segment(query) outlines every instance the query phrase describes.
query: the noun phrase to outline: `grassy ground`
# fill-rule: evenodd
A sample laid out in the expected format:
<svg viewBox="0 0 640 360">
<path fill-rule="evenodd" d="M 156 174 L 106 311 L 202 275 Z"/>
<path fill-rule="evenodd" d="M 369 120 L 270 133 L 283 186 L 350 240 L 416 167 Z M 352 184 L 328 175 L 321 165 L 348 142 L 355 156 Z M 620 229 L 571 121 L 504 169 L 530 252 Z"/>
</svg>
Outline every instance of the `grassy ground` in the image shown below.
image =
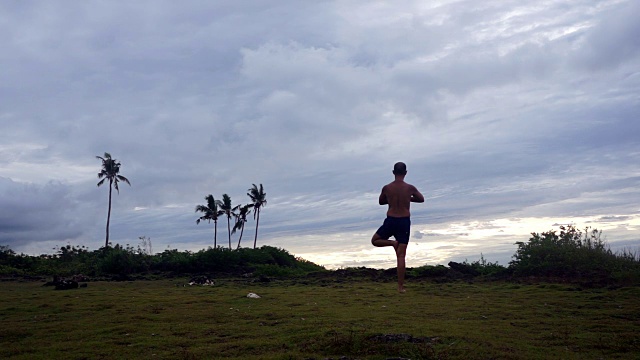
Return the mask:
<svg viewBox="0 0 640 360">
<path fill-rule="evenodd" d="M 612 289 L 579 289 L 574 286 L 553 284 L 475 283 L 458 282 L 441 284 L 413 281 L 405 294 L 396 293 L 394 283 L 365 280 L 343 280 L 279 281 L 263 284 L 252 284 L 244 280 L 222 280 L 214 287 L 183 287 L 184 280 L 168 280 L 124 282 L 90 282 L 87 288 L 56 291 L 37 282 L 5 282 L 0 285 L 0 359 L 328 359 L 376 359 L 399 358 L 424 359 L 640 359 L 640 287 Z M 246 298 L 249 292 L 260 294 L 260 299 Z"/>
</svg>

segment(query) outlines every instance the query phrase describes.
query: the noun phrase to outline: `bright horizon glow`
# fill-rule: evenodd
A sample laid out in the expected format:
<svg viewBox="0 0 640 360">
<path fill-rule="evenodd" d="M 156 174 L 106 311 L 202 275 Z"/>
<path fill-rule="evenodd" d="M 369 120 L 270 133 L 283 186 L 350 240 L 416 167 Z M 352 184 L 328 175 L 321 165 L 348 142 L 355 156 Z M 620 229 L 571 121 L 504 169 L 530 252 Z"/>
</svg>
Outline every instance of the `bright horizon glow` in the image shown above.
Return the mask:
<svg viewBox="0 0 640 360">
<path fill-rule="evenodd" d="M 412 232 L 422 234 L 423 237 L 412 235 L 407 253 L 407 266 L 414 267 L 425 265 L 445 265 L 449 261 L 478 260 L 481 255 L 489 262 L 496 262 L 505 267 L 517 249 L 516 241 L 527 242 L 533 233 L 541 233 L 553 230 L 560 232 L 560 225 L 573 225 L 584 233 L 585 227 L 602 231 L 603 240 L 615 251 L 616 243 L 636 239 L 640 225 L 640 214 L 630 215 L 611 215 L 612 221 L 598 222 L 601 217 L 575 217 L 565 218 L 560 221 L 549 217 L 512 219 L 499 219 L 487 221 L 473 221 L 466 223 L 458 223 L 419 225 L 412 225 Z M 295 255 L 331 269 L 362 266 L 388 268 L 395 267 L 395 257 L 391 248 L 376 248 L 369 244 L 374 228 L 369 235 L 359 232 L 330 236 L 307 236 L 302 239 L 296 238 L 304 243 L 316 243 L 317 248 L 308 249 L 302 246 L 297 246 L 292 238 L 283 239 L 277 244 L 291 244 L 286 250 L 293 251 Z M 332 252 L 326 251 L 329 246 L 336 250 Z M 640 246 L 640 241 L 635 245 Z M 625 220 L 614 220 L 620 218 Z"/>
</svg>

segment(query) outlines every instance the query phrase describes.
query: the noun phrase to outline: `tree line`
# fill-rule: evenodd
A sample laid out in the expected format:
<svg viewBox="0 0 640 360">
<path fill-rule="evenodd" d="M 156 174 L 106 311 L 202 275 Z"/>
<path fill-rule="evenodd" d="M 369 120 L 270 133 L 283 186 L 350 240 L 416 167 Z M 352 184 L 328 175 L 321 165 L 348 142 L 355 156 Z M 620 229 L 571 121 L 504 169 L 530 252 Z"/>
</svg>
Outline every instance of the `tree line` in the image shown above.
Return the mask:
<svg viewBox="0 0 640 360">
<path fill-rule="evenodd" d="M 260 214 L 261 210 L 267 203 L 266 194 L 262 185 L 252 184 L 247 194 L 251 200 L 251 203 L 243 205 L 232 206 L 232 202 L 229 194 L 223 194 L 222 200 L 217 200 L 210 194 L 205 197 L 206 204 L 196 206 L 195 211 L 204 214 L 196 220 L 196 225 L 203 221 L 214 222 L 214 249 L 217 249 L 217 223 L 220 216 L 225 215 L 227 219 L 229 245 L 229 249 L 232 249 L 231 240 L 231 235 L 240 230 L 237 248 L 240 248 L 242 238 L 248 215 L 253 208 L 253 216 L 256 223 L 253 248 L 256 249 Z M 119 195 L 119 182 L 123 182 L 131 186 L 129 179 L 120 174 L 121 163 L 112 157 L 110 153 L 105 152 L 103 156 L 96 156 L 102 163 L 102 167 L 98 175 L 99 181 L 96 186 L 100 187 L 108 181 L 109 186 L 108 209 L 106 226 L 105 247 L 109 247 L 109 234 L 112 205 L 112 193 L 114 188 Z M 231 218 L 235 219 L 233 229 L 231 226 Z"/>
</svg>

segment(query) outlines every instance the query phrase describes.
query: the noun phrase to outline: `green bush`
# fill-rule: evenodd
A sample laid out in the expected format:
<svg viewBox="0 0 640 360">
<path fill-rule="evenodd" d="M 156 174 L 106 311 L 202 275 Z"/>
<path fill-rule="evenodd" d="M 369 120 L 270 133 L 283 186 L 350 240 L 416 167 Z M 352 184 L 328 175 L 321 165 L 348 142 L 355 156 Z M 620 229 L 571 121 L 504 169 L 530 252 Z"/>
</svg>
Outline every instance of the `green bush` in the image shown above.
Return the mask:
<svg viewBox="0 0 640 360">
<path fill-rule="evenodd" d="M 296 265 L 296 261 L 295 257 L 286 250 L 269 246 L 263 246 L 258 250 L 260 250 L 271 256 L 270 264 L 274 264 L 279 266 L 288 267 L 293 267 Z"/>
<path fill-rule="evenodd" d="M 103 252 L 98 261 L 97 267 L 100 274 L 115 274 L 124 275 L 133 274 L 135 267 L 134 260 L 131 255 L 130 252 L 118 245 L 114 247 L 106 247 L 102 249 Z"/>
<path fill-rule="evenodd" d="M 480 259 L 470 263 L 466 259 L 462 264 L 471 268 L 477 273 L 482 276 L 499 276 L 508 275 L 511 271 L 495 262 L 488 262 L 484 257 L 482 253 Z"/>
<path fill-rule="evenodd" d="M 296 267 L 302 271 L 302 272 L 307 273 L 327 270 L 322 266 L 318 265 L 312 262 L 307 260 L 300 257 L 296 257 Z"/>
<path fill-rule="evenodd" d="M 156 255 L 158 258 L 156 265 L 158 270 L 163 271 L 170 271 L 180 273 L 187 273 L 192 272 L 193 268 L 193 258 L 192 254 L 188 251 L 184 252 L 179 252 L 176 248 L 171 250 L 166 250 L 161 253 Z"/>
<path fill-rule="evenodd" d="M 6 276 L 9 275 L 13 276 L 14 275 L 24 275 L 24 271 L 10 266 L 4 265 L 0 265 L 0 275 Z"/>
<path fill-rule="evenodd" d="M 527 243 L 517 241 L 518 248 L 509 266 L 517 276 L 571 277 L 578 278 L 614 278 L 624 272 L 640 272 L 640 262 L 635 254 L 625 252 L 621 254 L 613 253 L 601 238 L 601 231 L 585 229 L 584 234 L 573 226 L 563 227 L 559 234 L 554 231 L 550 231 L 539 234 L 534 233 Z"/>
<path fill-rule="evenodd" d="M 445 276 L 449 273 L 450 269 L 442 265 L 433 266 L 429 265 L 425 265 L 408 270 L 408 275 L 418 277 L 440 277 Z"/>
</svg>

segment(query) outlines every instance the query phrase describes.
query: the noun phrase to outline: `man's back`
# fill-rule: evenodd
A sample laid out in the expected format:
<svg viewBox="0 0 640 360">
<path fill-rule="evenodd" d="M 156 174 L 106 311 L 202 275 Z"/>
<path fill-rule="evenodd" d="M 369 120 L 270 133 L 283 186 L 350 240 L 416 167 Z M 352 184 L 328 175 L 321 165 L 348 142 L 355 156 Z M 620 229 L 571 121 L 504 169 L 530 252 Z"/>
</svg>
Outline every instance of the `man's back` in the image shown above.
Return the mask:
<svg viewBox="0 0 640 360">
<path fill-rule="evenodd" d="M 387 212 L 387 216 L 396 217 L 410 217 L 410 202 L 424 202 L 424 198 L 420 192 L 412 185 L 407 183 L 400 179 L 397 179 L 392 182 L 384 186 L 381 193 L 379 201 L 380 205 L 388 204 L 389 207 Z"/>
</svg>

